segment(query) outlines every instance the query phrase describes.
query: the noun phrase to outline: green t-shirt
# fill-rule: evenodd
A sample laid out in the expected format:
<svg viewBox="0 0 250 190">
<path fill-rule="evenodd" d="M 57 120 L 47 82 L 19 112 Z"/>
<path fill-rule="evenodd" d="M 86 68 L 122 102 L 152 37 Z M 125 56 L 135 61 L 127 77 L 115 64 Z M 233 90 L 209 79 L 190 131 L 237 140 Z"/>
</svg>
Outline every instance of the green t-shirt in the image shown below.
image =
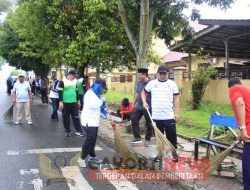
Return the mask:
<svg viewBox="0 0 250 190">
<path fill-rule="evenodd" d="M 78 93 L 79 95 L 83 95 L 84 93 L 82 82 L 77 81 L 79 82 L 77 82 Z"/>
<path fill-rule="evenodd" d="M 76 79 L 71 81 L 72 80 L 64 79 L 63 82 L 63 86 L 62 88 L 59 83 L 59 87 L 58 90 L 61 91 L 62 91 L 62 95 L 63 95 L 62 99 L 64 103 L 73 103 L 77 102 L 77 90 L 78 92 L 77 85 L 77 81 Z"/>
</svg>

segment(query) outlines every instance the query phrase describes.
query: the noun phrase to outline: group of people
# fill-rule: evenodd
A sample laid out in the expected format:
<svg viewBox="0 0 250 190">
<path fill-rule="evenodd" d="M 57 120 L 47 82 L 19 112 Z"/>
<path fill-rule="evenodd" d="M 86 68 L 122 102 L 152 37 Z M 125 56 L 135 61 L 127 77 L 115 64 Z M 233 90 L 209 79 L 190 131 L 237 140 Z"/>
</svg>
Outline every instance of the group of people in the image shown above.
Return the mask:
<svg viewBox="0 0 250 190">
<path fill-rule="evenodd" d="M 62 111 L 63 123 L 65 131 L 65 136 L 69 137 L 71 133 L 70 126 L 70 115 L 72 119 L 74 127 L 78 136 L 84 136 L 83 129 L 86 133 L 86 137 L 82 147 L 82 152 L 81 156 L 78 160 L 80 167 L 87 167 L 86 161 L 87 157 L 92 162 L 100 163 L 103 161 L 95 155 L 95 147 L 100 119 L 101 113 L 107 117 L 109 110 L 106 105 L 105 99 L 102 95 L 108 90 L 105 80 L 97 78 L 94 83 L 89 89 L 83 88 L 83 79 L 77 79 L 76 71 L 70 70 L 66 78 L 60 81 L 53 77 L 53 83 L 49 97 L 51 98 L 53 107 L 52 119 L 58 119 L 57 111 L 58 107 Z M 180 103 L 178 85 L 173 81 L 168 79 L 169 69 L 164 65 L 158 67 L 157 79 L 150 80 L 148 76 L 148 70 L 144 68 L 138 69 L 138 76 L 140 80 L 137 86 L 135 98 L 133 103 L 124 97 L 118 113 L 123 120 L 131 121 L 134 137 L 132 144 L 142 143 L 141 139 L 139 121 L 143 115 L 145 118 L 145 124 L 147 129 L 145 139 L 145 145 L 148 146 L 153 133 L 153 129 L 150 118 L 151 116 L 154 121 L 158 129 L 164 134 L 165 133 L 167 139 L 177 148 L 176 123 L 179 119 Z M 240 132 L 238 140 L 244 142 L 243 157 L 243 179 L 245 189 L 250 189 L 250 164 L 249 160 L 250 150 L 250 98 L 249 100 L 250 89 L 242 85 L 239 79 L 231 79 L 228 83 L 230 99 L 232 103 L 232 107 L 236 117 Z M 24 80 L 24 76 L 20 74 L 17 81 L 14 85 L 13 90 L 13 103 L 15 103 L 17 108 L 16 124 L 20 124 L 22 115 L 21 110 L 24 107 L 28 124 L 32 124 L 30 113 L 30 103 L 32 100 L 32 96 L 30 84 Z M 178 162 L 178 156 L 173 152 L 173 159 Z M 79 108 L 82 114 L 79 117 Z"/>
</svg>

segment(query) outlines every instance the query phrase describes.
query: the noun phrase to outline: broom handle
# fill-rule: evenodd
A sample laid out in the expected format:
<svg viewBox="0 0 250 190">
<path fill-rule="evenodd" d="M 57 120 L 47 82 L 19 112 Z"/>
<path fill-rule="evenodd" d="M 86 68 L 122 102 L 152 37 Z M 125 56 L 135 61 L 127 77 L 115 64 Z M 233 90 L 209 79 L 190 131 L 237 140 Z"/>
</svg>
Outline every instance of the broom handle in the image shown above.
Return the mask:
<svg viewBox="0 0 250 190">
<path fill-rule="evenodd" d="M 146 108 L 147 112 L 152 123 L 153 125 L 154 123 L 154 122 L 152 118 L 148 108 Z"/>
</svg>

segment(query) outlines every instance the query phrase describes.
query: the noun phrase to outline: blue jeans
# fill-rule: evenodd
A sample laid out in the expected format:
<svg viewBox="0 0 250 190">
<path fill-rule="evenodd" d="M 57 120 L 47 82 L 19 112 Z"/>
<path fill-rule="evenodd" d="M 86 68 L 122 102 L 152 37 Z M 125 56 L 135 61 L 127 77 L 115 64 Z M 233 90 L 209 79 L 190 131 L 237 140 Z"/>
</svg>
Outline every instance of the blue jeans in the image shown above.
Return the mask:
<svg viewBox="0 0 250 190">
<path fill-rule="evenodd" d="M 59 99 L 55 98 L 51 98 L 52 102 L 53 110 L 53 112 L 51 116 L 51 119 L 58 119 L 58 113 L 57 113 L 59 106 Z"/>
<path fill-rule="evenodd" d="M 242 164 L 243 174 L 243 178 L 244 190 L 250 190 L 250 143 L 245 143 L 244 146 L 243 151 Z"/>
</svg>

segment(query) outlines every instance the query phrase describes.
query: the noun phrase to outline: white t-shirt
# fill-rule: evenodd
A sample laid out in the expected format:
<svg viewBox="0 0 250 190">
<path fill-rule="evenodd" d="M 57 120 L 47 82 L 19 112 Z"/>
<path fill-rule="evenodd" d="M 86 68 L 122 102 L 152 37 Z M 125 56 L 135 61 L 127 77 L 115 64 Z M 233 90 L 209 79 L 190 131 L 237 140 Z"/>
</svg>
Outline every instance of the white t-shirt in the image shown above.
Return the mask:
<svg viewBox="0 0 250 190">
<path fill-rule="evenodd" d="M 102 103 L 103 105 L 103 100 L 98 97 L 92 90 L 88 90 L 84 96 L 84 105 L 81 116 L 81 123 L 83 126 L 94 127 L 98 127 L 100 124 L 100 110 Z"/>
<path fill-rule="evenodd" d="M 52 87 L 50 91 L 49 98 L 52 98 L 59 99 L 58 89 L 59 83 L 60 81 L 57 80 L 53 82 L 53 83 Z M 57 81 L 56 87 L 55 84 L 56 81 Z"/>
<path fill-rule="evenodd" d="M 169 79 L 163 82 L 158 80 L 159 79 L 157 79 L 150 81 L 145 87 L 145 91 L 147 92 L 151 92 L 151 98 L 152 114 L 152 118 L 156 120 L 163 120 L 174 119 L 173 98 L 174 95 L 178 95 L 179 91 L 177 85 L 174 81 L 170 80 Z"/>
<path fill-rule="evenodd" d="M 21 84 L 20 81 L 18 81 L 14 84 L 13 91 L 16 95 L 16 102 L 29 102 L 29 91 L 31 91 L 31 89 L 30 85 L 27 81 L 23 81 Z"/>
</svg>

